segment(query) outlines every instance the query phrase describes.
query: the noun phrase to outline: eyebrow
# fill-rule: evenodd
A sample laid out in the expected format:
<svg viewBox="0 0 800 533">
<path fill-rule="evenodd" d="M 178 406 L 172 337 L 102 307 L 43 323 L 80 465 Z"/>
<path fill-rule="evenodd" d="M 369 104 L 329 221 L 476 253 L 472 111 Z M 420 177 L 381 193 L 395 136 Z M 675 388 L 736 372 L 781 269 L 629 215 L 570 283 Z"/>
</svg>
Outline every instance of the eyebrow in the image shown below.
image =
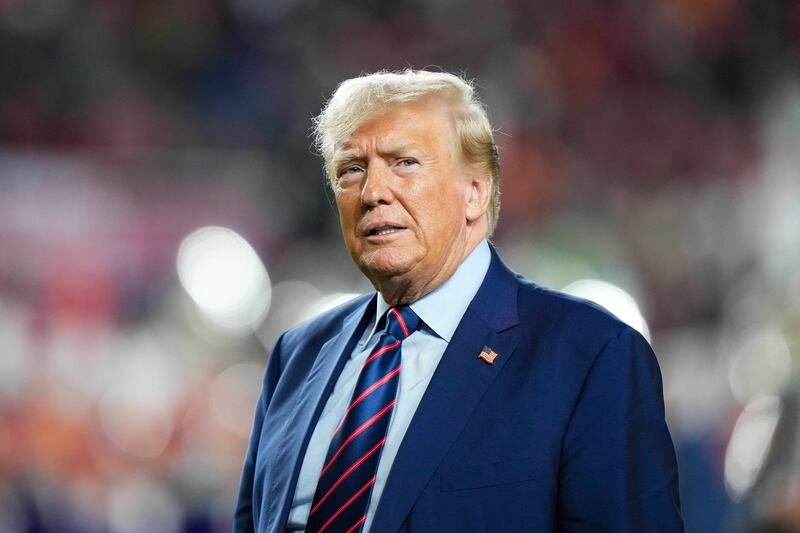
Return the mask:
<svg viewBox="0 0 800 533">
<path fill-rule="evenodd" d="M 380 155 L 397 155 L 411 151 L 426 153 L 424 149 L 416 143 L 407 143 L 394 145 L 388 144 L 378 149 Z M 336 152 L 333 160 L 335 168 L 343 164 L 354 161 L 359 161 L 365 159 L 362 152 L 358 149 L 348 148 Z"/>
<path fill-rule="evenodd" d="M 338 167 L 340 165 L 345 163 L 360 160 L 364 158 L 359 151 L 352 149 L 342 151 L 337 151 L 334 156 L 333 161 L 334 165 Z"/>
</svg>

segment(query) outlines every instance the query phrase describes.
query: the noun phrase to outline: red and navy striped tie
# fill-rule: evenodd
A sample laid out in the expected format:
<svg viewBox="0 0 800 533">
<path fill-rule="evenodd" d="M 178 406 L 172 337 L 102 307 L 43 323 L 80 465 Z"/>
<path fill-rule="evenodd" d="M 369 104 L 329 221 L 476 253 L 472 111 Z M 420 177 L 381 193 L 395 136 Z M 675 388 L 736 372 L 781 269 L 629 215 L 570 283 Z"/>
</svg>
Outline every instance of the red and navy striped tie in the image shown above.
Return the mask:
<svg viewBox="0 0 800 533">
<path fill-rule="evenodd" d="M 372 488 L 375 482 L 378 463 L 385 441 L 390 418 L 396 403 L 396 395 L 401 367 L 401 342 L 419 327 L 420 321 L 416 314 L 408 307 L 390 308 L 387 314 L 387 327 L 375 349 L 362 365 L 352 399 L 342 419 L 334 432 L 313 500 L 305 531 L 309 533 L 354 533 L 360 531 L 366 519 L 366 514 Z"/>
</svg>

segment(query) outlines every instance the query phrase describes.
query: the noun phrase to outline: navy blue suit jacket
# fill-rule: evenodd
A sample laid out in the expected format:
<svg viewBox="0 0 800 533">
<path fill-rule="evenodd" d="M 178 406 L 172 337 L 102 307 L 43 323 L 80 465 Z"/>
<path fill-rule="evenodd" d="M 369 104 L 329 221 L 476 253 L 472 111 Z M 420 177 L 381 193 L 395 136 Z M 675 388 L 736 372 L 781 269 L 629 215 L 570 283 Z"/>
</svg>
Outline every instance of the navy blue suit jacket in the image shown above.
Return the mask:
<svg viewBox="0 0 800 533">
<path fill-rule="evenodd" d="M 650 345 L 635 331 L 596 306 L 541 287 L 509 271 L 494 251 L 489 271 L 450 342 L 399 448 L 375 515 L 371 532 L 547 532 L 551 531 L 682 532 L 677 489 L 677 468 L 673 445 L 665 422 L 660 372 Z M 285 333 L 276 343 L 268 362 L 243 473 L 234 521 L 234 532 L 284 532 L 300 469 L 312 431 L 345 362 L 370 319 L 367 309 L 374 298 L 366 294 Z M 477 357 L 485 344 L 499 354 L 492 365 Z"/>
</svg>

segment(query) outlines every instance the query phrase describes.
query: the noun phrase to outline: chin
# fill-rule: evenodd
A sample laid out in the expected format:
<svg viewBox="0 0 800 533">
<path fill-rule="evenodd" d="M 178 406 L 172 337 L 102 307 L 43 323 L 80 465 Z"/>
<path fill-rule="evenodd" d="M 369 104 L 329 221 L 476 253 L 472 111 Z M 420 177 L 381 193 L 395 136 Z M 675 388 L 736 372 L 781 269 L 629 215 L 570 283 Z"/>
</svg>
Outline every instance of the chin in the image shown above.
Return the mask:
<svg viewBox="0 0 800 533">
<path fill-rule="evenodd" d="M 361 270 L 370 278 L 388 278 L 402 275 L 408 272 L 411 268 L 413 261 L 408 257 L 403 254 L 399 254 L 387 250 L 383 251 L 377 251 L 363 254 L 356 262 Z"/>
</svg>

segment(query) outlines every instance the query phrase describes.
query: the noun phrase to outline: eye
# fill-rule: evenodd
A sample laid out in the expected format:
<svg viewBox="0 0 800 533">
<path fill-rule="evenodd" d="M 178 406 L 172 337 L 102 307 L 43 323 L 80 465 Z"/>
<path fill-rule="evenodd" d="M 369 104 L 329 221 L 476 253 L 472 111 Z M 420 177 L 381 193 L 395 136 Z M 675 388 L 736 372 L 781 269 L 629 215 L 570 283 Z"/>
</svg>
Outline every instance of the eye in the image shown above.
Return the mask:
<svg viewBox="0 0 800 533">
<path fill-rule="evenodd" d="M 339 173 L 339 177 L 345 177 L 349 175 L 354 175 L 364 171 L 360 166 L 353 165 L 343 168 Z"/>
<path fill-rule="evenodd" d="M 411 167 L 418 164 L 418 162 L 414 159 L 407 158 L 405 159 L 401 159 L 399 162 L 400 165 L 404 167 Z"/>
</svg>

